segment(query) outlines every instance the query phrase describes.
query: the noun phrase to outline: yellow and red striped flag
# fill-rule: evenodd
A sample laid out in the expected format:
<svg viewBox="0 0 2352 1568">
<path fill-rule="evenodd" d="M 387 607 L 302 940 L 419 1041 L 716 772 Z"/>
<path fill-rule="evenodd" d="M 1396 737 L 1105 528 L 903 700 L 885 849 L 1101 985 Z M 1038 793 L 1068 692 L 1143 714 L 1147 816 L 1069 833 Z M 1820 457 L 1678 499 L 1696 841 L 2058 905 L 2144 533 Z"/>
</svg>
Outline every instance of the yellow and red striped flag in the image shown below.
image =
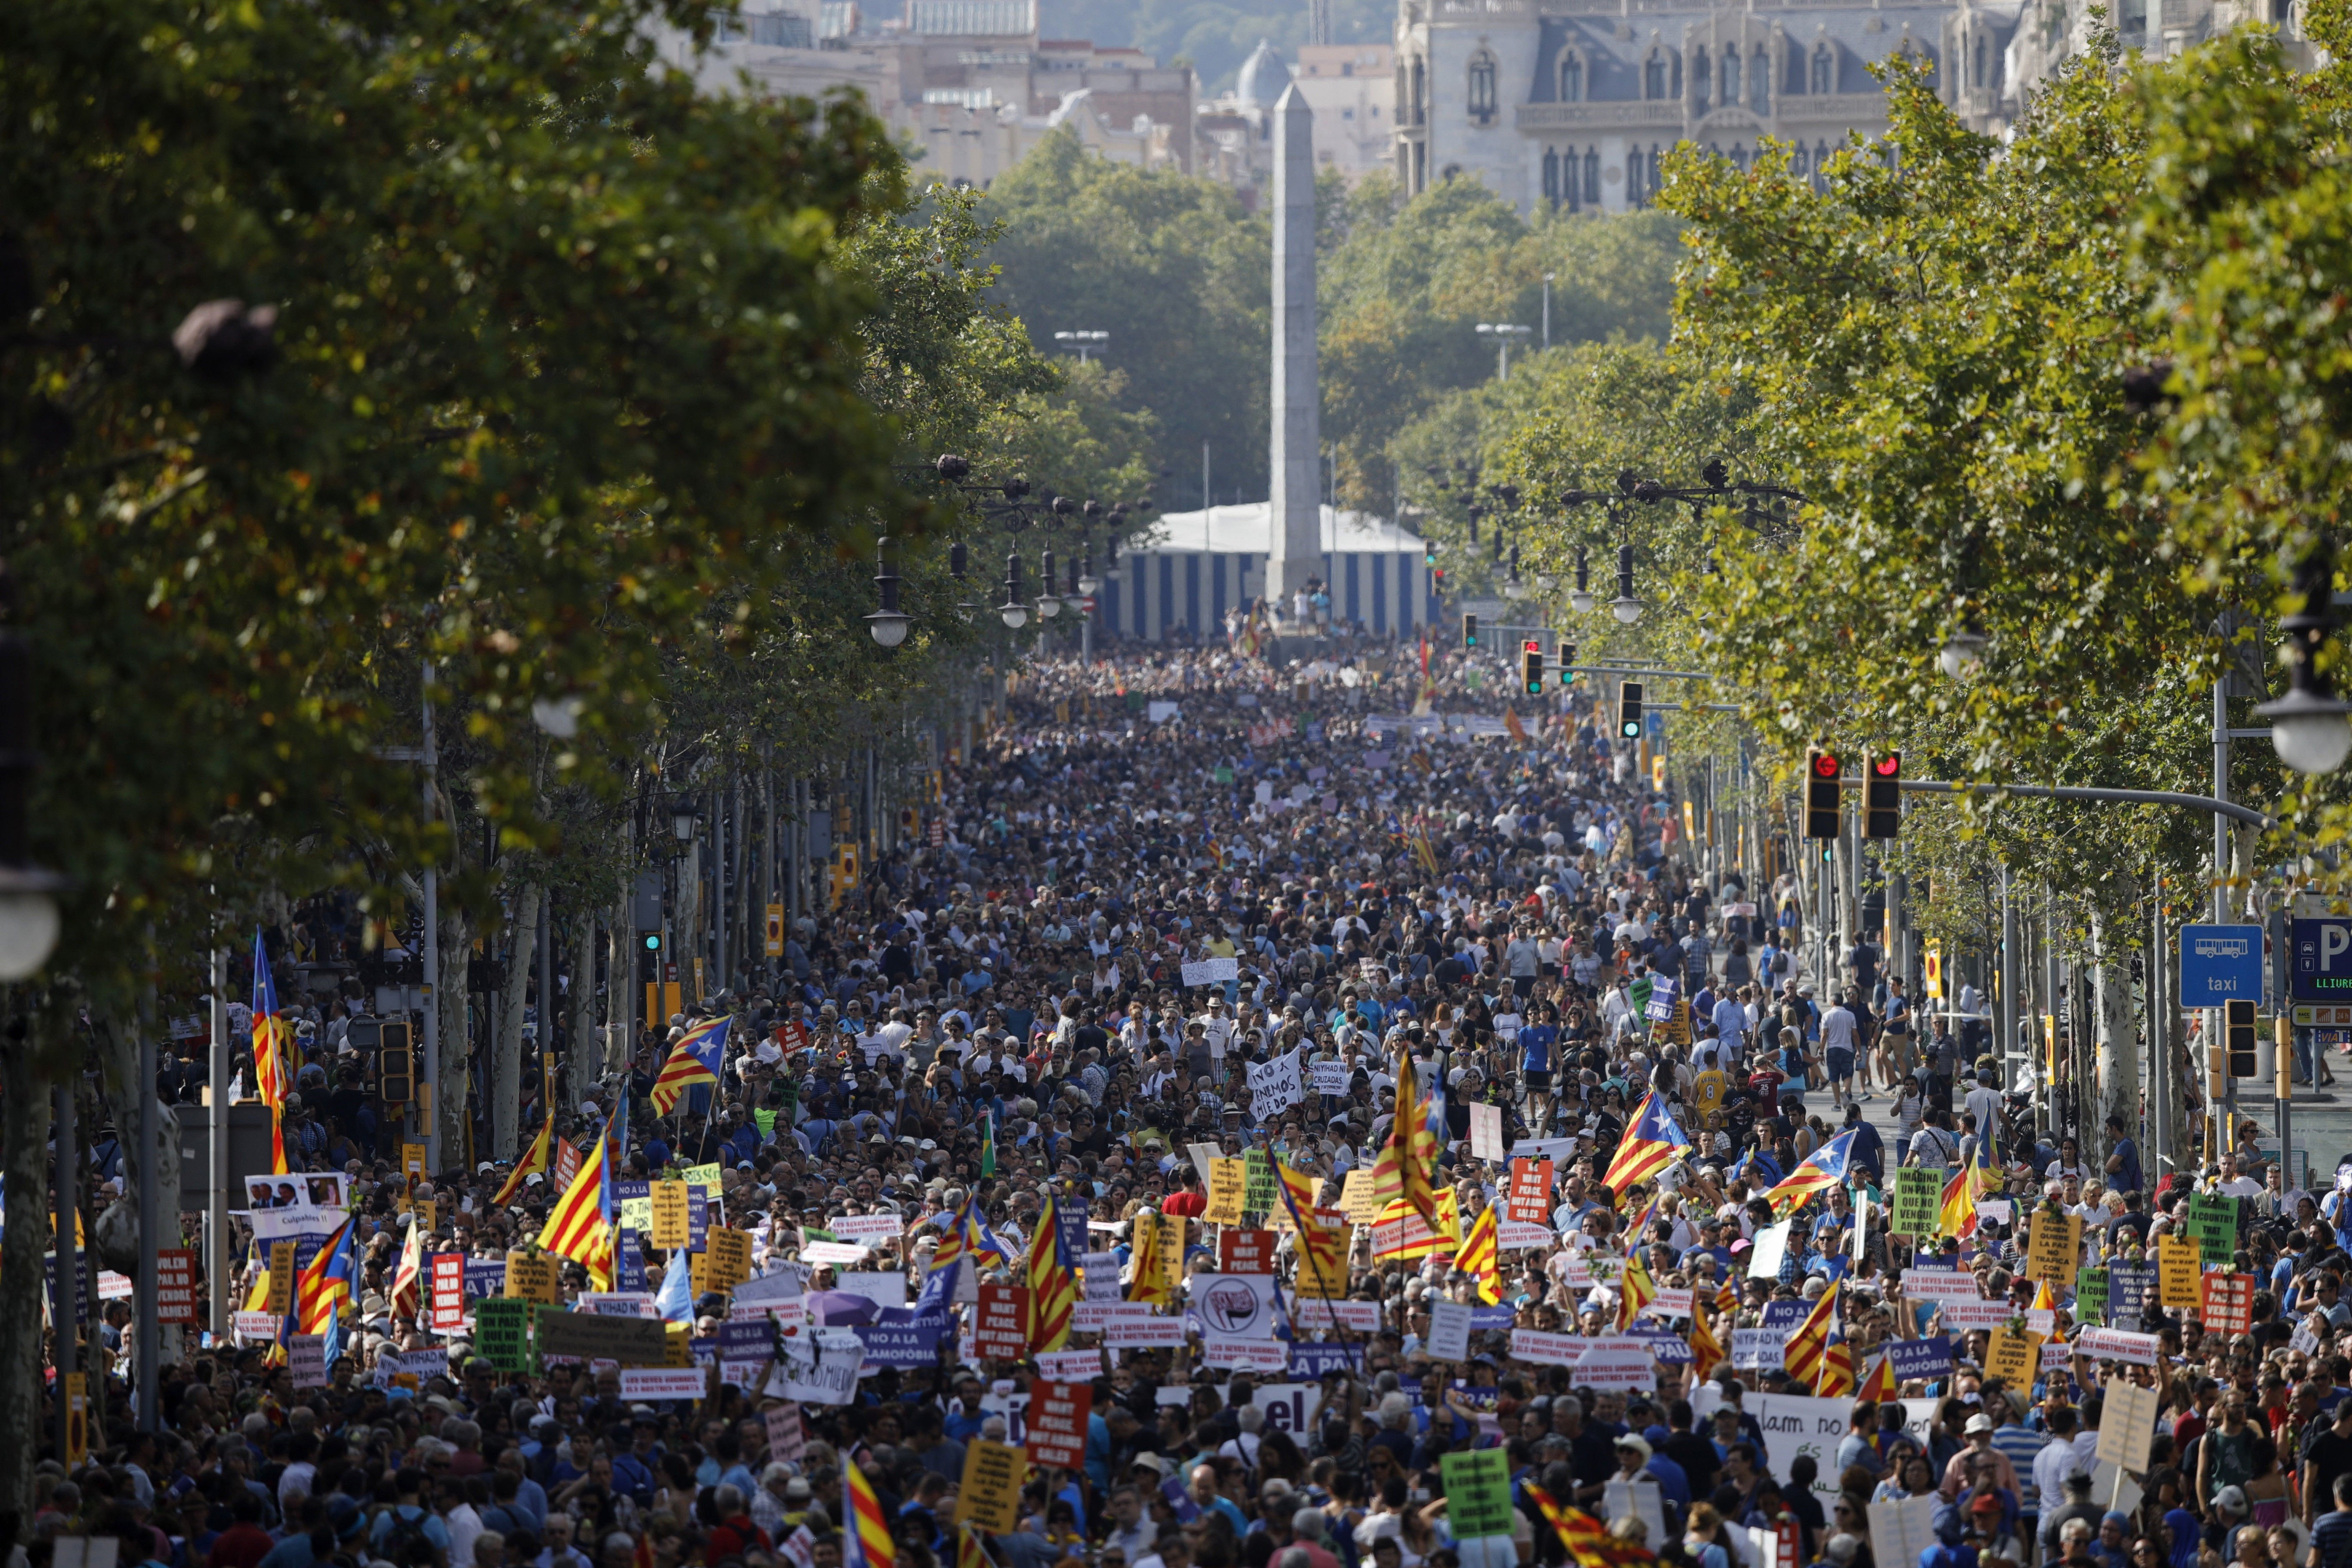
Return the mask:
<svg viewBox="0 0 2352 1568">
<path fill-rule="evenodd" d="M 1436 1135 L 1427 1127 L 1429 1103 L 1417 1091 L 1415 1068 L 1409 1051 L 1400 1050 L 1396 1076 L 1395 1112 L 1391 1129 L 1373 1166 L 1373 1197 L 1379 1202 L 1402 1201 L 1435 1228 L 1438 1224 L 1437 1197 L 1429 1175 L 1436 1168 L 1438 1151 Z"/>
<path fill-rule="evenodd" d="M 612 1157 L 608 1133 L 596 1138 L 577 1176 L 551 1213 L 537 1242 L 541 1249 L 581 1264 L 588 1272 L 593 1291 L 610 1291 L 614 1270 L 615 1233 L 612 1219 L 608 1178 Z"/>
<path fill-rule="evenodd" d="M 1620 1333 L 1629 1329 L 1642 1309 L 1656 1298 L 1656 1287 L 1643 1260 L 1640 1249 L 1636 1248 L 1628 1258 L 1621 1278 L 1616 1326 Z"/>
<path fill-rule="evenodd" d="M 1465 1234 L 1455 1258 L 1455 1268 L 1474 1277 L 1481 1302 L 1490 1305 L 1498 1303 L 1501 1296 L 1501 1279 L 1499 1271 L 1499 1229 L 1497 1207 L 1491 1202 L 1480 1211 Z"/>
<path fill-rule="evenodd" d="M 1883 1352 L 1871 1360 L 1868 1370 L 1862 1380 L 1857 1397 L 1870 1402 L 1883 1404 L 1898 1398 L 1898 1384 L 1892 1371 L 1891 1354 Z"/>
<path fill-rule="evenodd" d="M 552 1120 L 551 1114 L 492 1201 L 493 1207 L 503 1207 L 514 1201 L 520 1193 L 529 1176 L 549 1170 L 551 1154 Z"/>
<path fill-rule="evenodd" d="M 396 1270 L 391 1293 L 392 1310 L 395 1315 L 417 1316 L 421 1312 L 425 1227 L 414 1216 Z"/>
<path fill-rule="evenodd" d="M 1813 1385 L 1813 1395 L 1817 1397 L 1837 1398 L 1851 1397 L 1856 1387 L 1852 1350 L 1843 1338 L 1830 1343 L 1823 1352 Z"/>
<path fill-rule="evenodd" d="M 1837 1322 L 1838 1286 L 1832 1282 L 1823 1292 L 1786 1344 L 1783 1354 L 1784 1366 L 1792 1381 L 1809 1385 L 1816 1381 L 1829 1346 L 1829 1337 Z"/>
<path fill-rule="evenodd" d="M 1075 1262 L 1062 1255 L 1056 1200 L 1049 1197 L 1033 1231 L 1028 1258 L 1027 1281 L 1031 1292 L 1031 1348 L 1039 1352 L 1061 1351 L 1067 1343 L 1078 1295 Z"/>
<path fill-rule="evenodd" d="M 873 1487 L 859 1465 L 853 1460 L 845 1467 L 843 1474 L 845 1499 L 848 1516 L 842 1534 L 844 1568 L 895 1568 L 895 1546 L 888 1521 Z"/>
<path fill-rule="evenodd" d="M 1725 1358 L 1725 1353 L 1714 1332 L 1703 1305 L 1695 1303 L 1691 1329 L 1687 1342 L 1693 1352 L 1693 1377 L 1696 1382 L 1705 1382 Z"/>
</svg>

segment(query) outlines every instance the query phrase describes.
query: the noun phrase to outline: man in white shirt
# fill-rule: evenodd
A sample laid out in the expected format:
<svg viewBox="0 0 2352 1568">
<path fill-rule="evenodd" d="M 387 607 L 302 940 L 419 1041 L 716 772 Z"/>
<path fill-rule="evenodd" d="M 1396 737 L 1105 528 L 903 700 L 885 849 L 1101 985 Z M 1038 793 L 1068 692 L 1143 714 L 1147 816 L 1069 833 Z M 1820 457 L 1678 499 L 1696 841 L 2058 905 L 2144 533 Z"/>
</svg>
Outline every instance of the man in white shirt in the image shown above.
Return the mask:
<svg viewBox="0 0 2352 1568">
<path fill-rule="evenodd" d="M 1993 1073 L 1987 1070 L 1979 1073 L 1977 1085 L 1963 1096 L 1962 1110 L 1974 1116 L 1981 1151 L 1980 1159 L 1989 1169 L 1999 1160 L 1998 1138 L 2002 1099 L 1993 1085 Z"/>
<path fill-rule="evenodd" d="M 1848 1102 L 1854 1070 L 1857 1026 L 1855 1018 L 1841 995 L 1822 1016 L 1820 1037 L 1824 1057 L 1824 1070 L 1832 1093 L 1833 1106 L 1843 1108 Z M 1869 1096 L 1864 1092 L 1859 1098 L 1866 1100 Z"/>
</svg>

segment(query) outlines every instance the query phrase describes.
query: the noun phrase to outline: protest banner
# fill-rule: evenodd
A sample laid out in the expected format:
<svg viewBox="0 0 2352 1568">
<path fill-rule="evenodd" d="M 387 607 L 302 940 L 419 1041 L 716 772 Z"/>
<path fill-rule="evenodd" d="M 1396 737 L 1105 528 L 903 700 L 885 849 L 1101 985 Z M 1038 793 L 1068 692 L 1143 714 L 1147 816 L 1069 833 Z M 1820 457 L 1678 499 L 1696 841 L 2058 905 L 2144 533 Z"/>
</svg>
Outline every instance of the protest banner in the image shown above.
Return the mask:
<svg viewBox="0 0 2352 1568">
<path fill-rule="evenodd" d="M 1025 1450 L 1030 1463 L 1046 1467 L 1075 1469 L 1083 1463 L 1093 1391 L 1089 1383 L 1059 1383 L 1042 1378 L 1033 1381 L 1026 1418 Z"/>
<path fill-rule="evenodd" d="M 1021 1448 L 974 1437 L 968 1442 L 953 1521 L 996 1533 L 1009 1533 L 1018 1527 L 1020 1493 L 1026 1479 L 1027 1460 Z"/>
</svg>

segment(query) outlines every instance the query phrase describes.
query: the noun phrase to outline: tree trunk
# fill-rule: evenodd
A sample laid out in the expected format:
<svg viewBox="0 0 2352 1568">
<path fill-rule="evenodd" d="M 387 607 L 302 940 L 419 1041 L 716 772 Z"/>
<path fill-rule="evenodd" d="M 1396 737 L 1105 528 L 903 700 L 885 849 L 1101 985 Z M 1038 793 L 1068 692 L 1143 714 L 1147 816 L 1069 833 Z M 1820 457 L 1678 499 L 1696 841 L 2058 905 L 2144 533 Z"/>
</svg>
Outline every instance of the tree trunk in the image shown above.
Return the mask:
<svg viewBox="0 0 2352 1568">
<path fill-rule="evenodd" d="M 466 915 L 445 901 L 441 913 L 439 1011 L 439 1073 L 434 1087 L 435 1112 L 442 1141 L 444 1168 L 453 1170 L 468 1166 L 466 1129 L 467 1088 L 471 1051 L 469 984 L 473 928 Z"/>
<path fill-rule="evenodd" d="M 493 1158 L 510 1161 L 518 1154 L 521 1091 L 522 1030 L 530 980 L 535 961 L 538 916 L 543 891 L 536 881 L 522 881 L 510 904 L 509 953 L 492 1071 L 491 1112 Z M 541 1049 L 548 1049 L 552 1031 L 552 1009 L 543 998 L 540 1009 Z"/>
<path fill-rule="evenodd" d="M 594 944 L 597 924 L 591 905 L 574 914 L 568 990 L 570 1019 L 568 1058 L 562 1064 L 565 1072 L 567 1103 L 576 1106 L 586 1093 L 587 1085 L 601 1073 L 603 1051 L 597 1044 L 594 974 Z"/>
<path fill-rule="evenodd" d="M 2108 1115 L 2120 1115 L 2126 1128 L 2136 1124 L 2139 1071 L 2138 1040 L 2128 966 L 2131 948 L 2129 928 L 2117 926 L 2095 899 L 2090 915 L 2096 1053 L 2095 1094 L 2087 1097 L 2081 1143 L 2095 1168 L 2102 1167 L 2111 1145 L 2104 1124 Z"/>
<path fill-rule="evenodd" d="M 0 1181 L 5 1181 L 5 1237 L 0 1237 L 0 1552 L 26 1539 L 34 1468 L 43 1438 L 43 1255 L 49 1248 L 53 1224 L 48 1210 L 47 1166 L 52 1116 L 50 1084 L 35 1070 L 30 1041 L 0 1041 L 0 1136 L 5 1136 Z"/>
</svg>

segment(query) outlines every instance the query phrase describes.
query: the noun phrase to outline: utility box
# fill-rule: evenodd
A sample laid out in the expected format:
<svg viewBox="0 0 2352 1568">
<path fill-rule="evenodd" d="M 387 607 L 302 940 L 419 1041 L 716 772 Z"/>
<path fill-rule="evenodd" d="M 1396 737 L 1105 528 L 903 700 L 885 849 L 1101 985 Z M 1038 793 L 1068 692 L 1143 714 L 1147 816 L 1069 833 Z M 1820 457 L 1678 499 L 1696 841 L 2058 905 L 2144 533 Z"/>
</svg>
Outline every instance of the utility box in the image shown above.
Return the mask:
<svg viewBox="0 0 2352 1568">
<path fill-rule="evenodd" d="M 228 1207 L 245 1208 L 246 1178 L 272 1174 L 272 1143 L 270 1117 L 267 1104 L 256 1101 L 233 1103 L 228 1107 L 228 1174 L 230 1187 Z M 180 1150 L 180 1207 L 183 1213 L 205 1209 L 210 1200 L 211 1111 L 200 1105 L 175 1106 Z"/>
</svg>

